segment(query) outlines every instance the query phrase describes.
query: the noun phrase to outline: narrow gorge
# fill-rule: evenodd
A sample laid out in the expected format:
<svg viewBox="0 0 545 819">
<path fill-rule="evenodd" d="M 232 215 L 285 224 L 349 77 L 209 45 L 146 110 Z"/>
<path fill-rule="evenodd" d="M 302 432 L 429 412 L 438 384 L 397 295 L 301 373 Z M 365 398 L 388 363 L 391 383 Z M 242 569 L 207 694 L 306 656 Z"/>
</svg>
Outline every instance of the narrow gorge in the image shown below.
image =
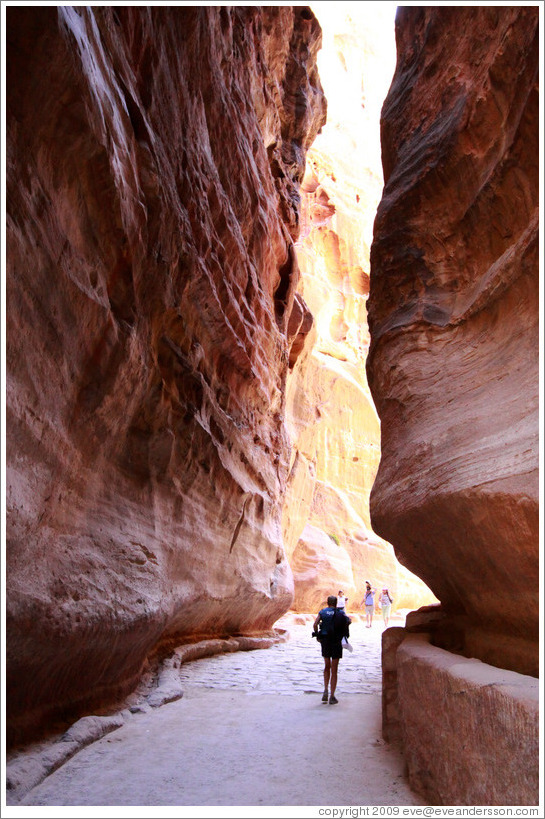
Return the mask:
<svg viewBox="0 0 545 819">
<path fill-rule="evenodd" d="M 384 87 L 380 145 L 371 146 L 373 80 L 368 56 L 378 51 L 361 12 L 343 23 L 335 4 L 307 6 L 13 6 L 6 8 L 6 682 L 7 747 L 20 747 L 134 692 L 152 655 L 210 639 L 275 640 L 275 622 L 288 611 L 315 613 L 340 586 L 356 602 L 369 575 L 392 588 L 398 607 L 409 610 L 405 626 L 383 633 L 384 735 L 405 751 L 411 785 L 435 804 L 531 804 L 536 792 L 537 690 L 539 667 L 539 512 L 538 11 L 537 7 L 404 7 L 396 10 L 396 61 Z M 469 737 L 478 712 L 487 719 L 484 740 L 498 751 L 477 775 L 452 763 L 453 726 L 461 718 Z M 428 744 L 424 719 L 450 702 L 451 672 L 442 665 L 471 663 L 471 696 Z M 356 105 L 349 112 L 334 95 L 354 75 Z M 330 54 L 337 71 L 330 89 L 320 71 L 320 55 Z M 500 780 L 512 754 L 518 759 L 508 783 Z M 384 180 L 370 159 L 381 151 Z"/>
</svg>

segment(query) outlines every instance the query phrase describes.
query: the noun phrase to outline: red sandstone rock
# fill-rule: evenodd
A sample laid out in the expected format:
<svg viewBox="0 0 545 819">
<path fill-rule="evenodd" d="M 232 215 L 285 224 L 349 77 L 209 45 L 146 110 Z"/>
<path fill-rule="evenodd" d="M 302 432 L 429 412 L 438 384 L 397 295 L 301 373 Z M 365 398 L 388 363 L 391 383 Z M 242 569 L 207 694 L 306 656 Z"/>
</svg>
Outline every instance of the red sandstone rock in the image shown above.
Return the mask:
<svg viewBox="0 0 545 819">
<path fill-rule="evenodd" d="M 390 629 L 391 633 L 384 642 L 388 667 L 387 684 L 383 704 L 390 709 L 384 712 L 385 735 L 397 740 L 400 733 L 410 786 L 431 805 L 538 805 L 540 790 L 539 737 L 539 681 L 532 677 L 493 667 L 474 659 L 457 656 L 429 644 L 427 635 L 408 635 L 394 655 L 402 630 Z"/>
<path fill-rule="evenodd" d="M 287 397 L 288 428 L 292 442 L 292 466 L 283 518 L 285 544 L 294 576 L 294 610 L 315 612 L 325 605 L 328 596 L 342 588 L 350 598 L 349 609 L 360 603 L 368 577 L 379 588 L 386 584 L 393 595 L 396 608 L 411 608 L 437 600 L 425 585 L 396 561 L 391 545 L 372 533 L 369 512 L 369 497 L 380 459 L 380 426 L 367 383 L 365 363 L 369 341 L 366 306 L 369 284 L 369 250 L 373 223 L 382 187 L 378 123 L 380 110 L 393 71 L 395 46 L 392 17 L 391 47 L 379 50 L 381 27 L 371 21 L 363 3 L 359 10 L 332 4 L 317 4 L 316 12 L 325 34 L 318 60 L 328 101 L 328 121 L 309 150 L 302 188 L 301 235 L 296 247 L 301 274 L 297 297 L 303 296 L 314 318 L 314 327 L 293 343 Z M 362 94 L 368 102 L 362 107 Z"/>
<path fill-rule="evenodd" d="M 400 8 L 397 19 L 398 65 L 383 111 L 382 129 L 385 188 L 375 224 L 371 260 L 369 381 L 382 425 L 382 459 L 371 498 L 372 528 L 394 545 L 398 558 L 432 588 L 449 615 L 462 618 L 467 653 L 498 665 L 531 674 L 537 673 L 538 587 L 538 9 L 529 7 L 478 7 Z"/>
<path fill-rule="evenodd" d="M 307 7 L 62 7 L 7 8 L 8 378 L 7 686 L 10 741 L 33 732 L 45 720 L 108 700 L 134 685 L 148 650 L 164 638 L 267 630 L 290 605 L 294 586 L 282 543 L 280 518 L 289 460 L 289 442 L 284 426 L 285 384 L 291 344 L 308 330 L 308 316 L 288 333 L 298 276 L 293 254 L 305 153 L 325 119 L 325 103 L 315 65 L 321 30 Z"/>
</svg>

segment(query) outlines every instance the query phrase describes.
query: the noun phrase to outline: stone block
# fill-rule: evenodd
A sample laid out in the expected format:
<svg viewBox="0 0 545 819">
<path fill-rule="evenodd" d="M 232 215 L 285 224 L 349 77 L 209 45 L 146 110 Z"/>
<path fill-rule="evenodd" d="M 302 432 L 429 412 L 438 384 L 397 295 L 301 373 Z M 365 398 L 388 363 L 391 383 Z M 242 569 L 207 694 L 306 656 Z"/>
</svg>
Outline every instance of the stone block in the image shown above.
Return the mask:
<svg viewBox="0 0 545 819">
<path fill-rule="evenodd" d="M 408 635 L 397 651 L 397 693 L 403 748 L 411 786 L 433 805 L 537 805 L 539 797 L 539 681 L 533 677 L 491 666 L 479 660 L 462 657 L 430 645 L 425 635 Z"/>
</svg>

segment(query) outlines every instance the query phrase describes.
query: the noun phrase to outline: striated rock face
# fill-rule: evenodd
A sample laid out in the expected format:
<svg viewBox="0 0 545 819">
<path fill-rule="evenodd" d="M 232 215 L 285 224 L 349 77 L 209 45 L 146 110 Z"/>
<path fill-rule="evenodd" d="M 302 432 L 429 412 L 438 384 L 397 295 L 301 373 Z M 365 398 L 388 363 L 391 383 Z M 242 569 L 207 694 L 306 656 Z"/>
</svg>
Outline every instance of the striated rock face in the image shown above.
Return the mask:
<svg viewBox="0 0 545 819">
<path fill-rule="evenodd" d="M 371 340 L 367 370 L 382 429 L 382 460 L 370 499 L 373 528 L 392 543 L 400 560 L 426 582 L 435 593 L 461 635 L 459 649 L 488 662 L 528 674 L 537 674 L 538 594 L 538 11 L 535 7 L 400 8 L 396 21 L 398 65 L 383 111 L 382 131 L 385 189 L 376 219 L 371 257 L 371 286 L 368 306 Z"/>
<path fill-rule="evenodd" d="M 413 608 L 437 600 L 424 583 L 397 563 L 392 546 L 372 532 L 369 511 L 369 497 L 380 459 L 380 426 L 367 381 L 365 367 L 369 338 L 367 326 L 367 298 L 369 290 L 369 252 L 373 222 L 382 187 L 378 122 L 381 107 L 394 67 L 393 18 L 374 26 L 364 4 L 345 13 L 339 4 L 317 4 L 315 11 L 325 33 L 318 63 L 328 101 L 328 122 L 309 150 L 302 188 L 301 236 L 296 245 L 298 262 L 302 274 L 298 290 L 315 318 L 314 326 L 306 336 L 302 352 L 290 368 L 287 399 L 288 427 L 293 444 L 287 499 L 284 511 L 284 537 L 294 577 L 294 610 L 317 611 L 341 587 L 349 597 L 349 609 L 361 601 L 366 578 L 378 585 L 386 584 L 394 596 L 396 608 Z M 390 52 L 380 45 L 380 32 L 391 24 Z"/>
<path fill-rule="evenodd" d="M 7 9 L 8 377 L 7 687 L 10 741 L 35 731 L 41 722 L 108 699 L 133 686 L 149 648 L 166 638 L 264 631 L 290 606 L 294 586 L 282 544 L 281 512 L 289 465 L 289 441 L 284 422 L 286 373 L 311 323 L 296 290 L 298 273 L 292 246 L 299 230 L 299 193 L 306 151 L 325 119 L 325 102 L 315 65 L 321 29 L 307 7 L 63 7 Z"/>
<path fill-rule="evenodd" d="M 357 593 L 350 555 L 346 547 L 329 535 L 321 528 L 307 523 L 290 558 L 290 564 L 293 572 L 295 592 L 292 608 L 296 611 L 317 612 L 326 605 L 327 597 L 342 588 L 352 605 Z"/>
</svg>

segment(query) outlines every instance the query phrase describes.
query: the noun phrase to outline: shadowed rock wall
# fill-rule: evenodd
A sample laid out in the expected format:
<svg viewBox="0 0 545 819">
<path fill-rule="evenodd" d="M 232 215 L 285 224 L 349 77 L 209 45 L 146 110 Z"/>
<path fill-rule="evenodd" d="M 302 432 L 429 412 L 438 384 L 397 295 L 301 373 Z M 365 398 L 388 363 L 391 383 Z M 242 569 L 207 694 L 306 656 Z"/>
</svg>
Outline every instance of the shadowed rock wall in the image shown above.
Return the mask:
<svg viewBox="0 0 545 819">
<path fill-rule="evenodd" d="M 539 762 L 539 681 L 533 677 L 494 667 L 474 658 L 466 658 L 430 645 L 428 634 L 408 634 L 394 655 L 398 632 L 404 633 L 404 629 L 390 629 L 385 632 L 383 662 L 387 665 L 395 664 L 395 691 L 390 687 L 391 702 L 387 703 L 392 714 L 394 704 L 399 720 L 387 726 L 388 734 L 400 732 L 410 786 L 431 805 L 537 805 L 539 800 L 540 767 Z M 440 720 L 430 719 L 430 715 L 440 715 Z"/>
<path fill-rule="evenodd" d="M 398 61 L 393 83 L 383 108 L 382 130 L 385 189 L 375 222 L 368 307 L 371 343 L 367 366 L 369 382 L 381 421 L 382 458 L 370 500 L 373 529 L 393 544 L 399 559 L 434 591 L 450 619 L 439 641 L 496 665 L 534 675 L 538 668 L 538 71 L 538 8 L 419 8 L 400 8 L 396 22 Z"/>
<path fill-rule="evenodd" d="M 269 627 L 292 603 L 293 582 L 282 544 L 281 511 L 289 461 L 289 443 L 284 424 L 285 385 L 291 344 L 300 328 L 288 328 L 298 276 L 292 245 L 298 234 L 299 191 L 306 151 L 325 119 L 325 102 L 315 66 L 321 32 L 307 7 L 126 7 L 12 7 L 7 10 L 8 377 L 7 686 L 10 741 L 32 733 L 44 721 L 114 697 L 134 685 L 147 652 L 163 638 L 261 631 Z"/>
</svg>

